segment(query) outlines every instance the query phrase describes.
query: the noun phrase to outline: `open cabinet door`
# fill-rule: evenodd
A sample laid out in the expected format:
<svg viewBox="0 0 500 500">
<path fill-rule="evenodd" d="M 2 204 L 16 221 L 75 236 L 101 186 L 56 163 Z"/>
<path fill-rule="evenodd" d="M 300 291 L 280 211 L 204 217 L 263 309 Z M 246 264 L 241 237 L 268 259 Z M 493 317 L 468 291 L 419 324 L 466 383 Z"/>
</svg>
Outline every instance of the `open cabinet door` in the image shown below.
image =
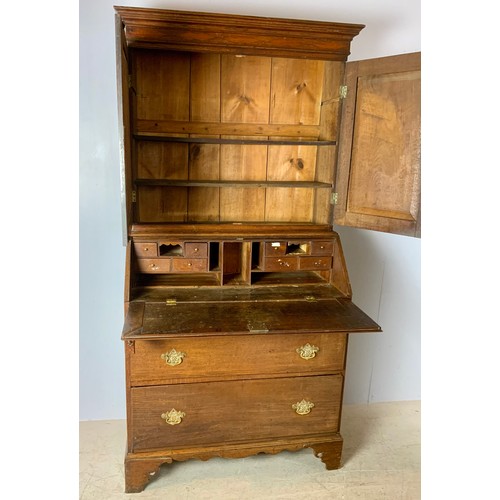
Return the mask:
<svg viewBox="0 0 500 500">
<path fill-rule="evenodd" d="M 347 94 L 343 103 L 337 176 L 337 202 L 334 209 L 334 224 L 344 225 L 412 236 L 420 237 L 420 53 L 408 54 L 346 63 L 346 80 Z"/>
</svg>

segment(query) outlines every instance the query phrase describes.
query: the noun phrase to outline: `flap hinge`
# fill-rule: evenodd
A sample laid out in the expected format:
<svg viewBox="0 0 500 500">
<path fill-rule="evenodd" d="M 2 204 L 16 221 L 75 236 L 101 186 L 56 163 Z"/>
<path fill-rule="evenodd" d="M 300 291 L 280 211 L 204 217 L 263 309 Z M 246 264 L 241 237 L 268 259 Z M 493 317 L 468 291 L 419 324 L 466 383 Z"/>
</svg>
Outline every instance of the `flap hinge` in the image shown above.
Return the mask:
<svg viewBox="0 0 500 500">
<path fill-rule="evenodd" d="M 132 191 L 131 195 L 131 199 L 132 203 L 136 203 L 137 199 L 136 192 L 135 190 L 133 191 Z"/>
<path fill-rule="evenodd" d="M 336 204 L 338 203 L 338 193 L 335 192 L 331 194 L 331 204 L 335 205 Z"/>
<path fill-rule="evenodd" d="M 345 99 L 347 96 L 347 85 L 342 85 L 341 87 L 340 85 L 339 95 L 340 99 Z"/>
<path fill-rule="evenodd" d="M 166 299 L 166 305 L 169 306 L 173 306 L 177 305 L 177 299 L 173 298 L 169 298 L 171 299 Z"/>
</svg>

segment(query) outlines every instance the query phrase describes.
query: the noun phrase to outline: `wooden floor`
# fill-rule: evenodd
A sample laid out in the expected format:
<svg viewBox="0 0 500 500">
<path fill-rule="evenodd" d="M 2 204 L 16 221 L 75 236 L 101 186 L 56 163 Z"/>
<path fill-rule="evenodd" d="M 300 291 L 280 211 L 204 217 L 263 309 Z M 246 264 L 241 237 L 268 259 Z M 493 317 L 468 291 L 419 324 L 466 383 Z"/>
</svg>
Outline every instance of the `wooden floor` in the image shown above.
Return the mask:
<svg viewBox="0 0 500 500">
<path fill-rule="evenodd" d="M 275 455 L 261 455 L 237 460 L 213 459 L 206 462 L 191 461 L 162 466 L 159 474 L 140 494 L 124 494 L 123 461 L 125 442 L 125 420 L 80 422 L 80 500 L 147 499 L 197 500 L 242 499 L 260 500 L 265 499 L 315 499 L 420 500 L 420 401 L 345 406 L 343 410 L 342 434 L 344 438 L 343 467 L 336 471 L 327 471 L 321 461 L 314 457 L 312 450 L 308 449 L 293 453 L 285 452 Z"/>
</svg>

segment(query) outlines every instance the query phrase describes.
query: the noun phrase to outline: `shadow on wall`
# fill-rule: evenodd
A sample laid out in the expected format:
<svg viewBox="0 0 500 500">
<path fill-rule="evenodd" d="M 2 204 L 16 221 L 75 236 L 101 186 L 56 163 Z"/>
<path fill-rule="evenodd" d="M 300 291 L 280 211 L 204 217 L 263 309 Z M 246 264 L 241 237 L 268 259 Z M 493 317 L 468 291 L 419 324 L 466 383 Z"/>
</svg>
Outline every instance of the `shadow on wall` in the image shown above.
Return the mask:
<svg viewBox="0 0 500 500">
<path fill-rule="evenodd" d="M 334 227 L 340 235 L 353 292 L 353 302 L 364 311 L 382 327 L 382 333 L 352 334 L 349 339 L 344 400 L 345 404 L 359 404 L 371 402 L 420 398 L 420 239 L 346 227 Z"/>
</svg>

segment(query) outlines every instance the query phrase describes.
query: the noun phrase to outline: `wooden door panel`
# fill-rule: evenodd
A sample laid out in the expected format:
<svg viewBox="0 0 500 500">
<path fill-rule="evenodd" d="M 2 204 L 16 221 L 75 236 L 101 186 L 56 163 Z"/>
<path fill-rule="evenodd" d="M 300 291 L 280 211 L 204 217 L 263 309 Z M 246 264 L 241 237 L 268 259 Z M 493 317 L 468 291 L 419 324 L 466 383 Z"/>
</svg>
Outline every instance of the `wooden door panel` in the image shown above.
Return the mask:
<svg viewBox="0 0 500 500">
<path fill-rule="evenodd" d="M 343 107 L 337 181 L 338 200 L 334 213 L 334 223 L 339 224 L 413 236 L 420 236 L 420 53 L 348 63 L 346 72 L 347 96 Z"/>
</svg>

